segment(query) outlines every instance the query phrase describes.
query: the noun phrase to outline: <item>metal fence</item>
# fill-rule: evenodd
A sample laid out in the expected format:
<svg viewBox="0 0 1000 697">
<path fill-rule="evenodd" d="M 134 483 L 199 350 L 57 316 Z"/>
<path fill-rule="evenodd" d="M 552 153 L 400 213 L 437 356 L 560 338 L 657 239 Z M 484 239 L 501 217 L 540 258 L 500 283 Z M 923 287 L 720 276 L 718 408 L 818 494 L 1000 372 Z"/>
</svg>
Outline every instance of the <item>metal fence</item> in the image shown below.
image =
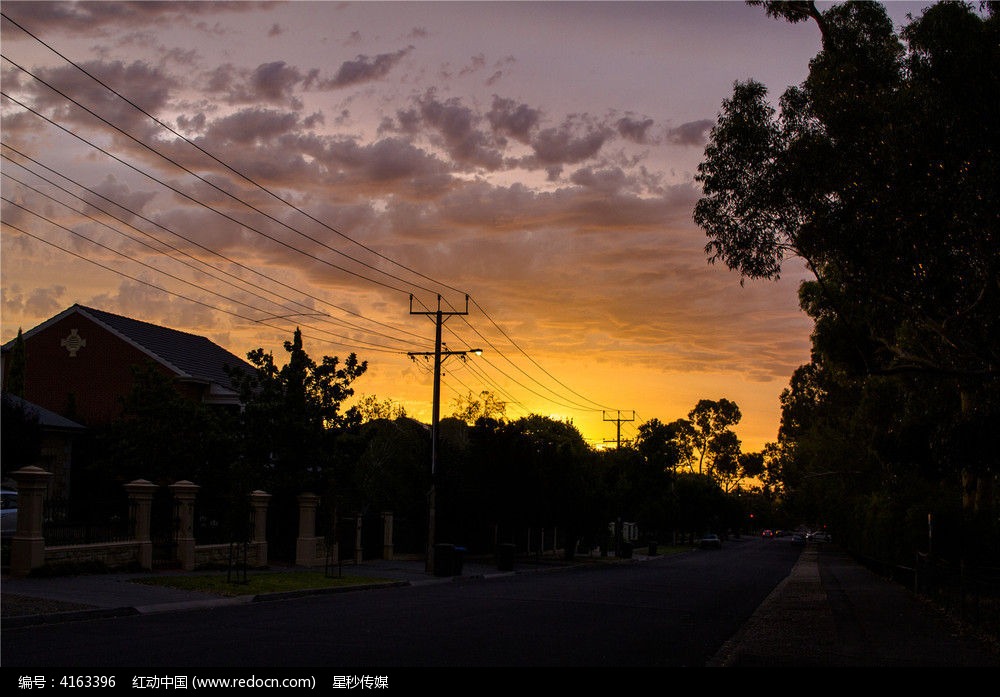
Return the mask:
<svg viewBox="0 0 1000 697">
<path fill-rule="evenodd" d="M 974 627 L 995 638 L 1000 640 L 1000 568 L 982 565 L 971 565 L 964 562 L 954 562 L 918 552 L 913 573 L 913 586 L 916 593 L 933 601 L 966 624 Z"/>
<path fill-rule="evenodd" d="M 124 496 L 121 501 L 106 509 L 83 511 L 73 508 L 67 500 L 45 500 L 43 508 L 43 535 L 47 546 L 81 545 L 86 544 L 123 542 L 134 539 L 135 511 Z"/>
</svg>

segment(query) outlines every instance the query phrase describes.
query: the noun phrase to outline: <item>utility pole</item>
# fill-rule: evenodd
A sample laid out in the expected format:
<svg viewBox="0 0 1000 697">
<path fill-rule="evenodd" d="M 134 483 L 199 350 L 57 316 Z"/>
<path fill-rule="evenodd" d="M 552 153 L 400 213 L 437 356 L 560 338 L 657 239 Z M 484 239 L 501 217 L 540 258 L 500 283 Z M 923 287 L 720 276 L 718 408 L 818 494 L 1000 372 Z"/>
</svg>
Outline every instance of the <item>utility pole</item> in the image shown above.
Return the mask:
<svg viewBox="0 0 1000 697">
<path fill-rule="evenodd" d="M 430 572 L 434 571 L 434 554 L 436 519 L 436 495 L 438 440 L 440 413 L 440 389 L 441 367 L 443 360 L 449 356 L 464 356 L 471 352 L 479 356 L 482 352 L 480 348 L 466 351 L 442 351 L 442 325 L 450 315 L 468 315 L 468 295 L 465 296 L 466 307 L 464 311 L 443 311 L 441 307 L 441 296 L 437 295 L 437 311 L 413 311 L 413 295 L 410 294 L 410 315 L 418 315 L 433 316 L 435 323 L 435 352 L 413 352 L 407 353 L 412 360 L 417 356 L 434 356 L 434 379 L 433 383 L 431 483 L 428 497 L 429 508 L 428 537 L 425 571 Z"/>
<path fill-rule="evenodd" d="M 635 420 L 635 413 L 633 410 L 631 418 L 623 418 L 621 410 L 617 410 L 617 418 L 613 418 L 611 419 L 607 418 L 607 412 L 602 412 L 603 421 L 616 422 L 617 426 L 617 430 L 616 447 L 620 449 L 621 447 L 621 424 L 624 422 L 630 422 Z"/>
</svg>

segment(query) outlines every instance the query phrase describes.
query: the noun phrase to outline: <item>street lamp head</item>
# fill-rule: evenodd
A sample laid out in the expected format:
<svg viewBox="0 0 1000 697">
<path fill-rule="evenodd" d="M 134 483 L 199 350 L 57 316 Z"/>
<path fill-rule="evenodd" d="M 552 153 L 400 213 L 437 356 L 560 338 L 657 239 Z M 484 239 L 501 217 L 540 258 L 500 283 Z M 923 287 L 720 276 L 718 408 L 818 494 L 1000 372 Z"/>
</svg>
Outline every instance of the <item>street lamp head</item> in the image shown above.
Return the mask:
<svg viewBox="0 0 1000 697">
<path fill-rule="evenodd" d="M 482 349 L 476 348 L 478 349 L 472 349 L 471 351 L 474 355 L 481 356 L 483 352 Z"/>
</svg>

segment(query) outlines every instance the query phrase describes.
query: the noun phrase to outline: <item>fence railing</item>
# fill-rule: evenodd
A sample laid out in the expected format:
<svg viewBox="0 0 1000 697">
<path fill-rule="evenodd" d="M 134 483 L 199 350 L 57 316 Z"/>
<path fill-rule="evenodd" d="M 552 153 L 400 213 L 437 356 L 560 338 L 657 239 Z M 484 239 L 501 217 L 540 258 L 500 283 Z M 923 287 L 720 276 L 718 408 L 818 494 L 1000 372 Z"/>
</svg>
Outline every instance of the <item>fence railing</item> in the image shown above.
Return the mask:
<svg viewBox="0 0 1000 697">
<path fill-rule="evenodd" d="M 83 514 L 73 511 L 68 501 L 62 500 L 45 500 L 43 507 L 43 535 L 48 545 L 53 546 L 121 542 L 134 539 L 134 510 L 127 501 L 122 504 L 116 510 L 108 511 L 101 515 L 94 512 Z"/>
<path fill-rule="evenodd" d="M 964 622 L 1000 640 L 1000 567 L 985 566 L 952 561 L 918 552 L 914 566 L 913 587 L 916 593 L 930 600 Z"/>
</svg>

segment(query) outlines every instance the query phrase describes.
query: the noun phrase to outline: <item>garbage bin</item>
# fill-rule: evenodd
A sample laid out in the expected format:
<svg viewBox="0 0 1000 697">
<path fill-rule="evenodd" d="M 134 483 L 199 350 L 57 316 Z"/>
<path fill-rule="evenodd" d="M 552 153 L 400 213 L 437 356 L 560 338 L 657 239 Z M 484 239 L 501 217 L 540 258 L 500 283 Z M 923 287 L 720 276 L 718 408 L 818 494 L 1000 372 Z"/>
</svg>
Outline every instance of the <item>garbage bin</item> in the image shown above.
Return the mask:
<svg viewBox="0 0 1000 697">
<path fill-rule="evenodd" d="M 498 565 L 498 571 L 513 571 L 516 546 L 510 543 L 499 544 L 497 549 Z"/>
<path fill-rule="evenodd" d="M 658 552 L 658 546 L 656 541 L 649 541 L 648 550 L 648 556 L 656 556 Z"/>
<path fill-rule="evenodd" d="M 448 576 L 453 575 L 455 552 L 455 547 L 451 544 L 435 544 L 434 549 L 433 572 L 435 576 Z"/>
<path fill-rule="evenodd" d="M 454 547 L 454 552 L 452 568 L 452 575 L 458 576 L 462 575 L 463 569 L 463 564 L 464 556 L 466 552 L 466 548 L 458 546 Z"/>
</svg>

